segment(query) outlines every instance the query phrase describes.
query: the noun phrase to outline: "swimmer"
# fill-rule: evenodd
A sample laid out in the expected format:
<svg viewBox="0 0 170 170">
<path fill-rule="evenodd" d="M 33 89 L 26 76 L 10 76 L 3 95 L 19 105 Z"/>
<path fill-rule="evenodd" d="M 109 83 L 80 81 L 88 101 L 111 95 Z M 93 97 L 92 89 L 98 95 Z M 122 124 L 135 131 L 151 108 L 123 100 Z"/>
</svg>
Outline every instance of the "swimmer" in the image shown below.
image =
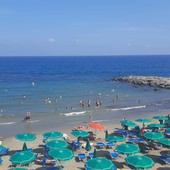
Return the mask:
<svg viewBox="0 0 170 170">
<path fill-rule="evenodd" d="M 35 84 L 36 83 L 32 82 L 32 86 L 35 86 Z"/>
</svg>

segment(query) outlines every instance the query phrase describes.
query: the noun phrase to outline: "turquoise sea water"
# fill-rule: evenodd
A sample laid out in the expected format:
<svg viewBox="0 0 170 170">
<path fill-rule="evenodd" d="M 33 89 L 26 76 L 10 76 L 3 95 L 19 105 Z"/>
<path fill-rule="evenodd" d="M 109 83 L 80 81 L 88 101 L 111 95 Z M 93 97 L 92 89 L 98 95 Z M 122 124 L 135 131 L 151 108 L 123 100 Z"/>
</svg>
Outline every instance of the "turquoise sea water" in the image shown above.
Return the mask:
<svg viewBox="0 0 170 170">
<path fill-rule="evenodd" d="M 10 136 L 17 132 L 25 131 L 25 125 L 22 121 L 26 112 L 29 111 L 32 115 L 32 121 L 31 128 L 38 130 L 42 130 L 42 126 L 47 129 L 54 128 L 54 126 L 62 126 L 63 122 L 70 123 L 88 121 L 88 111 L 93 112 L 93 120 L 113 120 L 118 117 L 128 117 L 135 113 L 136 116 L 144 116 L 144 113 L 161 111 L 163 109 L 170 109 L 170 90 L 164 89 L 155 89 L 151 87 L 135 87 L 131 85 L 111 81 L 112 77 L 126 76 L 130 75 L 157 76 L 170 77 L 170 56 L 113 56 L 97 56 L 95 57 L 0 57 L 0 115 L 0 136 Z M 101 101 L 101 107 L 96 108 L 96 100 Z M 80 105 L 80 100 L 83 100 L 85 105 L 83 109 Z M 91 100 L 91 108 L 87 106 L 87 100 Z M 44 101 L 49 98 L 52 103 L 46 104 Z M 117 94 L 119 97 L 117 100 L 116 96 Z"/>
</svg>

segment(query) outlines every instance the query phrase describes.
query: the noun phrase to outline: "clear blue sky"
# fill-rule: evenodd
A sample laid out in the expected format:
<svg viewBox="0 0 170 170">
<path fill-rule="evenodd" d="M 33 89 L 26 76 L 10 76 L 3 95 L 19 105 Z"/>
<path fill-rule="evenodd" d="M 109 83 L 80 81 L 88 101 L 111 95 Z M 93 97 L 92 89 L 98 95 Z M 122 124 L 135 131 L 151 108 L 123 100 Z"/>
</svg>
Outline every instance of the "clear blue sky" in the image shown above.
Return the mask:
<svg viewBox="0 0 170 170">
<path fill-rule="evenodd" d="M 46 56 L 89 55 L 106 55 L 155 54 L 170 54 L 170 0 L 0 0 L 0 56 Z"/>
</svg>

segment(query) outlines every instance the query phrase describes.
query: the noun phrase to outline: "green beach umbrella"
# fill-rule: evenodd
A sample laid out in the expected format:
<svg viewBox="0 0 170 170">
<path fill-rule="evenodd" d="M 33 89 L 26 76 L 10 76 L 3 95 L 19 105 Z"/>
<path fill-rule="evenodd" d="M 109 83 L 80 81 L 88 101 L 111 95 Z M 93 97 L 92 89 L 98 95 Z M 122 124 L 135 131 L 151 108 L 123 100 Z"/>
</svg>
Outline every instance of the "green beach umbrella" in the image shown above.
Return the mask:
<svg viewBox="0 0 170 170">
<path fill-rule="evenodd" d="M 101 158 L 97 157 L 99 158 L 95 158 L 88 160 L 85 164 L 86 168 L 90 170 L 113 170 L 114 168 L 115 167 L 117 169 L 114 164 L 112 163 L 113 162 L 105 158 Z"/>
<path fill-rule="evenodd" d="M 68 147 L 68 143 L 66 141 L 60 140 L 52 140 L 48 142 L 47 141 L 46 146 L 47 146 L 51 148 L 58 148 L 62 147 L 63 148 L 67 148 Z"/>
<path fill-rule="evenodd" d="M 142 123 L 148 123 L 152 121 L 150 119 L 140 118 L 141 119 L 137 119 L 136 121 Z"/>
<path fill-rule="evenodd" d="M 98 157 L 97 152 L 95 147 L 94 150 L 94 154 L 93 158 L 97 158 Z"/>
<path fill-rule="evenodd" d="M 122 142 L 126 140 L 125 138 L 118 136 L 107 136 L 109 137 L 105 140 L 112 142 Z"/>
<path fill-rule="evenodd" d="M 167 120 L 169 119 L 165 116 L 155 116 L 152 118 L 156 119 L 161 120 Z"/>
<path fill-rule="evenodd" d="M 57 139 L 62 137 L 64 135 L 60 132 L 55 131 L 53 132 L 47 132 L 43 134 L 43 137 L 49 139 Z"/>
<path fill-rule="evenodd" d="M 27 142 L 24 142 L 22 150 L 25 151 L 28 149 L 26 143 Z"/>
<path fill-rule="evenodd" d="M 159 140 L 165 137 L 164 136 L 164 135 L 158 132 L 148 132 L 144 134 L 144 137 L 151 140 Z"/>
<path fill-rule="evenodd" d="M 122 145 L 118 145 L 116 148 L 117 151 L 124 154 L 134 154 L 140 152 L 140 148 L 139 147 L 132 144 L 120 144 Z"/>
<path fill-rule="evenodd" d="M 165 132 L 166 130 L 166 132 L 170 132 L 170 128 L 166 128 Z"/>
<path fill-rule="evenodd" d="M 85 149 L 87 150 L 85 151 L 90 151 L 91 149 L 91 147 L 89 139 L 87 139 Z"/>
<path fill-rule="evenodd" d="M 29 170 L 26 168 L 10 168 L 12 169 L 8 169 L 11 170 Z"/>
<path fill-rule="evenodd" d="M 17 137 L 15 138 L 21 141 L 27 142 L 32 141 L 34 141 L 36 138 L 37 137 L 33 134 L 28 133 L 24 133 L 22 134 L 18 134 L 14 137 Z"/>
<path fill-rule="evenodd" d="M 170 146 L 170 140 L 165 138 L 163 138 L 159 140 L 160 143 L 166 145 L 166 146 Z"/>
<path fill-rule="evenodd" d="M 166 126 L 162 124 L 153 123 L 155 124 L 148 124 L 148 127 L 153 128 L 164 128 Z"/>
<path fill-rule="evenodd" d="M 23 151 L 27 150 L 27 146 L 25 142 L 27 142 L 34 141 L 36 138 L 37 137 L 33 134 L 28 133 L 24 133 L 22 134 L 18 134 L 14 137 L 17 137 L 15 138 L 21 141 L 24 141 L 23 148 L 22 150 L 25 150 Z"/>
<path fill-rule="evenodd" d="M 12 164 L 18 165 L 17 164 L 21 165 L 28 164 L 35 160 L 36 158 L 36 154 L 32 153 L 34 152 L 28 151 L 24 151 L 20 152 L 17 152 L 10 157 L 10 162 L 11 160 Z"/>
<path fill-rule="evenodd" d="M 165 120 L 165 124 L 169 124 L 168 125 L 170 124 L 170 120 Z"/>
<path fill-rule="evenodd" d="M 122 120 L 124 121 L 120 121 L 120 123 L 129 127 L 135 128 L 137 125 L 136 124 L 132 122 L 127 120 Z"/>
<path fill-rule="evenodd" d="M 108 131 L 106 129 L 105 135 L 105 139 L 109 136 Z"/>
<path fill-rule="evenodd" d="M 54 148 L 56 149 L 52 149 L 49 151 L 49 155 L 53 157 L 55 159 L 57 159 L 61 161 L 65 161 L 70 160 L 74 158 L 74 152 L 73 154 L 72 150 L 64 148 Z"/>
<path fill-rule="evenodd" d="M 139 169 L 137 168 L 142 169 L 146 169 L 151 168 L 155 165 L 154 161 L 150 158 L 146 156 L 142 156 L 135 155 L 131 156 L 128 156 L 126 159 L 127 164 L 131 165 L 136 168 Z"/>
<path fill-rule="evenodd" d="M 82 137 L 83 138 L 91 136 L 89 135 L 91 134 L 85 131 L 77 130 L 75 130 L 71 132 L 71 134 L 77 137 Z"/>
</svg>

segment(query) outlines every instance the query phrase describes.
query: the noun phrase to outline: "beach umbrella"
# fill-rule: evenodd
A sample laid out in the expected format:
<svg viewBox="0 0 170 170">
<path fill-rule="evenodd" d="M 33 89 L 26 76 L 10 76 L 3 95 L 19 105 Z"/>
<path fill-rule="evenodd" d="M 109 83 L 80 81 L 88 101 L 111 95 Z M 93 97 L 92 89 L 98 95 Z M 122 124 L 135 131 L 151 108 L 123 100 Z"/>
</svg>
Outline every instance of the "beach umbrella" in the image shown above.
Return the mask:
<svg viewBox="0 0 170 170">
<path fill-rule="evenodd" d="M 166 132 L 170 132 L 170 128 L 166 128 L 165 132 L 166 130 Z"/>
<path fill-rule="evenodd" d="M 113 142 L 122 142 L 126 140 L 125 138 L 118 136 L 107 136 L 109 137 L 105 139 L 108 141 Z"/>
<path fill-rule="evenodd" d="M 141 119 L 137 119 L 136 121 L 142 123 L 148 123 L 152 121 L 149 119 L 143 118 L 139 118 Z"/>
<path fill-rule="evenodd" d="M 131 165 L 136 168 L 139 169 L 137 168 L 142 169 L 151 168 L 155 165 L 154 161 L 150 158 L 146 156 L 131 155 L 133 156 L 128 156 L 126 159 L 127 164 Z"/>
<path fill-rule="evenodd" d="M 91 136 L 89 135 L 91 134 L 85 131 L 77 130 L 75 130 L 71 132 L 71 134 L 77 137 L 82 137 L 83 138 Z"/>
<path fill-rule="evenodd" d="M 67 148 L 68 147 L 68 143 L 66 141 L 60 140 L 50 140 L 52 141 L 48 141 L 46 144 L 47 147 L 52 148 Z"/>
<path fill-rule="evenodd" d="M 90 151 L 91 149 L 91 147 L 89 139 L 87 139 L 85 149 L 87 150 L 85 151 Z"/>
<path fill-rule="evenodd" d="M 163 138 L 159 140 L 160 143 L 166 145 L 166 146 L 170 146 L 170 140 L 165 138 Z"/>
<path fill-rule="evenodd" d="M 51 149 L 49 152 L 49 155 L 53 157 L 55 159 L 57 159 L 61 161 L 65 161 L 70 160 L 74 158 L 74 152 L 73 154 L 72 150 L 64 148 L 53 148 L 55 149 Z"/>
<path fill-rule="evenodd" d="M 1 157 L 0 156 L 0 165 L 3 161 Z"/>
<path fill-rule="evenodd" d="M 136 124 L 132 122 L 127 120 L 122 120 L 124 121 L 120 121 L 120 123 L 129 127 L 135 128 L 135 127 L 139 125 L 136 125 Z"/>
<path fill-rule="evenodd" d="M 148 127 L 153 128 L 164 128 L 166 126 L 162 124 L 153 123 L 155 124 L 148 124 Z"/>
<path fill-rule="evenodd" d="M 22 147 L 23 150 L 27 150 L 27 147 L 26 142 L 34 141 L 36 138 L 37 137 L 33 134 L 27 133 L 21 133 L 23 134 L 18 134 L 14 137 L 17 139 L 21 141 L 24 141 L 23 148 Z"/>
<path fill-rule="evenodd" d="M 17 137 L 15 138 L 21 141 L 27 142 L 32 141 L 34 141 L 36 138 L 37 137 L 33 134 L 28 133 L 24 133 L 22 134 L 18 134 L 14 137 Z"/>
<path fill-rule="evenodd" d="M 140 148 L 138 146 L 131 144 L 120 144 L 122 145 L 118 145 L 116 148 L 117 151 L 124 154 L 134 154 L 140 152 Z"/>
<path fill-rule="evenodd" d="M 105 126 L 99 123 L 92 122 L 88 124 L 90 125 L 89 126 L 94 129 L 98 130 L 102 130 L 106 127 Z"/>
<path fill-rule="evenodd" d="M 22 150 L 25 151 L 28 149 L 26 143 L 27 142 L 24 142 Z"/>
<path fill-rule="evenodd" d="M 156 119 L 161 120 L 167 120 L 169 119 L 165 116 L 155 116 L 152 118 Z"/>
<path fill-rule="evenodd" d="M 29 170 L 26 168 L 10 168 L 12 169 L 8 169 L 11 170 Z"/>
<path fill-rule="evenodd" d="M 85 167 L 90 170 L 115 170 L 117 169 L 116 166 L 112 163 L 113 162 L 105 158 L 98 157 L 98 158 L 89 159 L 85 164 Z"/>
<path fill-rule="evenodd" d="M 107 129 L 105 132 L 105 140 L 109 135 Z"/>
<path fill-rule="evenodd" d="M 165 124 L 168 124 L 169 126 L 170 122 L 170 118 L 169 120 L 165 120 Z"/>
<path fill-rule="evenodd" d="M 94 156 L 92 157 L 97 158 L 98 157 L 97 152 L 95 147 L 94 150 Z"/>
<path fill-rule="evenodd" d="M 53 132 L 47 132 L 43 134 L 43 137 L 49 139 L 57 139 L 62 137 L 64 135 L 60 132 L 55 131 Z"/>
<path fill-rule="evenodd" d="M 28 164 L 35 160 L 36 158 L 36 154 L 30 151 L 24 151 L 20 152 L 17 152 L 10 157 L 10 161 L 13 162 L 11 163 L 16 165 L 17 164 L 21 165 Z"/>
<path fill-rule="evenodd" d="M 164 136 L 164 135 L 158 132 L 146 132 L 144 135 L 145 138 L 152 140 L 159 140 L 163 138 Z"/>
</svg>

